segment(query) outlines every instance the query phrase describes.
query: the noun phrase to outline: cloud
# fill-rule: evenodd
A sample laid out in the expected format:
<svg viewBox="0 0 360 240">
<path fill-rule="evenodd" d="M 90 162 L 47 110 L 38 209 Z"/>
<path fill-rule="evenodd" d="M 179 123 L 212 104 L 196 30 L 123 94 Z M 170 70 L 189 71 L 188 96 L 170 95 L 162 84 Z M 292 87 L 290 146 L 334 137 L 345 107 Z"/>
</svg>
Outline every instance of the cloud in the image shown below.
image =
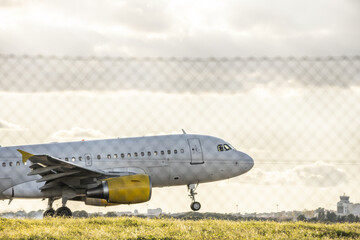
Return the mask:
<svg viewBox="0 0 360 240">
<path fill-rule="evenodd" d="M 289 186 L 294 185 L 303 185 L 309 187 L 332 187 L 340 185 L 348 182 L 349 178 L 345 171 L 338 167 L 329 163 L 318 162 L 308 165 L 297 166 L 291 169 L 286 170 L 282 171 L 265 171 L 261 169 L 255 169 L 247 175 L 240 179 L 246 183 L 260 184 L 271 185 L 285 185 Z"/>
<path fill-rule="evenodd" d="M 194 92 L 222 92 L 233 93 L 251 90 L 259 87 L 264 87 L 272 91 L 280 88 L 295 89 L 307 87 L 330 87 L 347 88 L 360 86 L 360 75 L 356 72 L 360 64 L 360 57 L 314 58 L 236 58 L 226 59 L 216 58 L 196 59 L 174 58 L 138 58 L 74 57 L 10 56 L 0 55 L 0 91 L 21 92 L 77 91 L 112 91 L 135 90 L 173 93 Z"/>
<path fill-rule="evenodd" d="M 19 6 L 21 5 L 23 1 L 21 0 L 1 0 L 0 3 L 0 8 L 4 8 L 13 7 Z"/>
<path fill-rule="evenodd" d="M 104 138 L 105 134 L 97 130 L 88 128 L 75 127 L 69 130 L 60 130 L 52 134 L 50 138 L 61 141 L 77 140 L 86 139 L 91 139 Z"/>
<path fill-rule="evenodd" d="M 25 1 L 5 0 L 3 6 L 13 6 L 10 11 L 5 7 L 0 12 L 0 37 L 2 41 L 0 52 L 11 53 L 74 55 L 90 55 L 97 54 L 117 56 L 158 56 L 203 57 L 216 56 L 220 57 L 278 55 L 337 55 L 358 53 L 360 49 L 358 42 L 360 32 L 358 26 L 360 13 L 355 1 L 320 0 L 315 3 L 308 1 L 292 1 L 280 0 L 269 2 L 265 0 L 251 1 L 247 0 L 237 1 L 232 0 L 220 1 L 158 1 L 152 2 L 140 0 L 126 1 L 105 0 L 100 4 L 96 1 Z M 103 49 L 99 52 L 99 46 L 109 46 Z"/>
<path fill-rule="evenodd" d="M 139 0 L 132 0 L 130 1 L 126 1 L 122 3 L 114 9 L 111 13 L 112 17 L 115 21 L 117 25 L 118 24 L 126 26 L 137 31 L 152 32 L 164 32 L 169 30 L 171 26 L 173 20 L 171 14 L 167 11 L 166 6 L 167 6 L 166 1 L 161 1 L 149 2 L 145 3 Z"/>
<path fill-rule="evenodd" d="M 17 130 L 21 129 L 21 127 L 15 124 L 8 122 L 4 120 L 0 119 L 0 130 Z"/>
</svg>

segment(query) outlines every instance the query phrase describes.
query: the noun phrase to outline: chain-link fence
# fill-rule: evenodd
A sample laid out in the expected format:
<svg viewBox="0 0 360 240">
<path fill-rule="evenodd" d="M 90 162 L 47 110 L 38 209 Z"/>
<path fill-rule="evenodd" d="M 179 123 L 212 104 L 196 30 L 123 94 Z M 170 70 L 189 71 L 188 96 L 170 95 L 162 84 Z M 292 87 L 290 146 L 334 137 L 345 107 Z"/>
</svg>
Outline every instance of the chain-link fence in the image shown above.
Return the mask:
<svg viewBox="0 0 360 240">
<path fill-rule="evenodd" d="M 360 202 L 360 194 L 358 190 L 360 151 L 360 56 L 333 57 L 219 58 L 198 59 L 174 58 L 132 58 L 25 56 L 0 55 L 0 142 L 2 146 L 65 141 L 180 133 L 183 128 L 186 132 L 216 136 L 226 140 L 239 150 L 247 153 L 255 159 L 255 167 L 249 172 L 237 178 L 199 185 L 197 198 L 202 204 L 202 211 L 252 213 L 313 209 L 320 207 L 335 210 L 340 195 L 346 193 L 355 202 Z M 76 203 L 69 203 L 70 207 L 92 211 L 129 211 L 161 208 L 165 212 L 176 212 L 189 211 L 189 201 L 186 186 L 154 189 L 151 201 L 143 204 L 118 206 L 109 208 L 90 207 Z M 39 201 L 14 200 L 13 204 L 1 203 L 2 210 L 13 207 L 28 210 L 44 209 L 47 204 Z"/>
</svg>

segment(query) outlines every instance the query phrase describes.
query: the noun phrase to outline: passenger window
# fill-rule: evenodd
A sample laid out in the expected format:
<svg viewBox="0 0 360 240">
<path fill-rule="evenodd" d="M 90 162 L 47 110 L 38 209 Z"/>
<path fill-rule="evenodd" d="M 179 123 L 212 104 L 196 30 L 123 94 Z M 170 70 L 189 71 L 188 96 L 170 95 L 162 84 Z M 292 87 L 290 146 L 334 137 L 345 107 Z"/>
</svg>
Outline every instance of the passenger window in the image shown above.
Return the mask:
<svg viewBox="0 0 360 240">
<path fill-rule="evenodd" d="M 13 163 L 11 162 L 9 162 L 9 166 L 12 167 Z"/>
<path fill-rule="evenodd" d="M 4 161 L 2 164 L 3 167 L 6 167 L 6 163 Z"/>
<path fill-rule="evenodd" d="M 148 152 L 148 156 L 151 156 L 151 152 Z"/>
<path fill-rule="evenodd" d="M 177 154 L 177 150 L 174 150 L 174 154 Z"/>
<path fill-rule="evenodd" d="M 220 143 L 217 147 L 218 151 L 221 151 L 219 152 L 224 151 L 223 145 L 221 144 Z"/>
<path fill-rule="evenodd" d="M 158 152 L 156 151 L 154 151 L 154 156 L 157 156 L 158 154 Z"/>
<path fill-rule="evenodd" d="M 68 156 L 67 158 L 66 156 L 65 161 L 69 161 Z"/>
<path fill-rule="evenodd" d="M 118 156 L 117 154 L 114 154 L 114 157 L 115 159 L 119 157 Z"/>
<path fill-rule="evenodd" d="M 16 166 L 20 166 L 20 162 L 18 160 L 16 163 Z"/>
<path fill-rule="evenodd" d="M 97 155 L 97 159 L 100 160 L 101 158 L 101 156 L 99 155 Z"/>
<path fill-rule="evenodd" d="M 109 153 L 107 156 L 107 159 L 111 159 L 111 155 Z"/>
<path fill-rule="evenodd" d="M 181 149 L 180 152 L 183 153 L 184 153 L 184 149 Z"/>
<path fill-rule="evenodd" d="M 72 157 L 72 161 L 75 162 L 76 158 L 74 157 Z"/>
<path fill-rule="evenodd" d="M 81 156 L 78 158 L 80 162 L 81 160 L 82 162 L 82 157 Z"/>
<path fill-rule="evenodd" d="M 131 157 L 131 153 L 128 153 L 127 156 L 128 157 L 130 158 Z"/>
<path fill-rule="evenodd" d="M 145 153 L 144 155 L 144 152 L 141 152 L 141 156 L 144 157 Z"/>
<path fill-rule="evenodd" d="M 125 157 L 124 153 L 121 153 L 121 158 L 124 158 Z"/>
<path fill-rule="evenodd" d="M 168 150 L 167 153 L 170 154 L 171 154 L 171 150 Z"/>
<path fill-rule="evenodd" d="M 162 155 L 164 155 L 164 151 L 162 149 L 161 154 Z"/>
<path fill-rule="evenodd" d="M 136 151 L 134 154 L 134 157 L 138 157 L 138 153 Z"/>
</svg>

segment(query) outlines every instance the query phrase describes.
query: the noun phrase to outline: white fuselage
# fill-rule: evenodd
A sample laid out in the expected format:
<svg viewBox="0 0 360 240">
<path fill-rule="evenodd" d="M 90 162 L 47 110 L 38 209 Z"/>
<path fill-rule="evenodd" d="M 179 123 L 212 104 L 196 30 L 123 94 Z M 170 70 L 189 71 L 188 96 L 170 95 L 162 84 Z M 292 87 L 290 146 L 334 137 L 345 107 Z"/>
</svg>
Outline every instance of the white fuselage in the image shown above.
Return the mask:
<svg viewBox="0 0 360 240">
<path fill-rule="evenodd" d="M 18 149 L 35 154 L 48 155 L 65 160 L 82 167 L 93 170 L 100 170 L 104 172 L 120 176 L 132 174 L 148 174 L 151 178 L 153 187 L 158 187 L 193 184 L 222 180 L 240 175 L 250 170 L 254 164 L 253 160 L 246 154 L 234 149 L 219 151 L 218 146 L 222 144 L 227 144 L 223 139 L 202 135 L 180 134 L 182 135 L 172 135 L 145 137 L 116 139 L 57 143 L 8 147 L 0 147 L 0 199 L 17 198 L 29 198 L 60 197 L 61 193 L 54 191 L 41 192 L 39 188 L 43 186 L 45 182 L 35 182 L 42 177 L 38 175 L 28 176 L 30 164 L 23 164 L 21 154 L 16 150 Z"/>
</svg>

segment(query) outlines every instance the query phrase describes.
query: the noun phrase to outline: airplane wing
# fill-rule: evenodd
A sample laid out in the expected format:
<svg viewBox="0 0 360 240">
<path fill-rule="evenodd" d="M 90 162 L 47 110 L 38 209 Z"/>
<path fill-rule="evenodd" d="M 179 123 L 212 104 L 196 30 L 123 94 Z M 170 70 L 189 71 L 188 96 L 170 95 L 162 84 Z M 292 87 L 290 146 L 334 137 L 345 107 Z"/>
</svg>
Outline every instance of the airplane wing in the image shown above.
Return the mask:
<svg viewBox="0 0 360 240">
<path fill-rule="evenodd" d="M 45 182 L 45 185 L 40 189 L 41 191 L 63 185 L 67 185 L 74 188 L 84 188 L 87 184 L 96 183 L 97 180 L 115 176 L 110 173 L 106 173 L 102 171 L 95 170 L 89 169 L 67 161 L 52 156 L 46 155 L 35 155 L 19 149 L 16 150 L 22 154 L 22 160 L 24 164 L 29 160 L 32 164 L 30 166 L 31 170 L 27 175 L 39 175 L 42 177 L 36 181 L 39 182 Z"/>
</svg>

